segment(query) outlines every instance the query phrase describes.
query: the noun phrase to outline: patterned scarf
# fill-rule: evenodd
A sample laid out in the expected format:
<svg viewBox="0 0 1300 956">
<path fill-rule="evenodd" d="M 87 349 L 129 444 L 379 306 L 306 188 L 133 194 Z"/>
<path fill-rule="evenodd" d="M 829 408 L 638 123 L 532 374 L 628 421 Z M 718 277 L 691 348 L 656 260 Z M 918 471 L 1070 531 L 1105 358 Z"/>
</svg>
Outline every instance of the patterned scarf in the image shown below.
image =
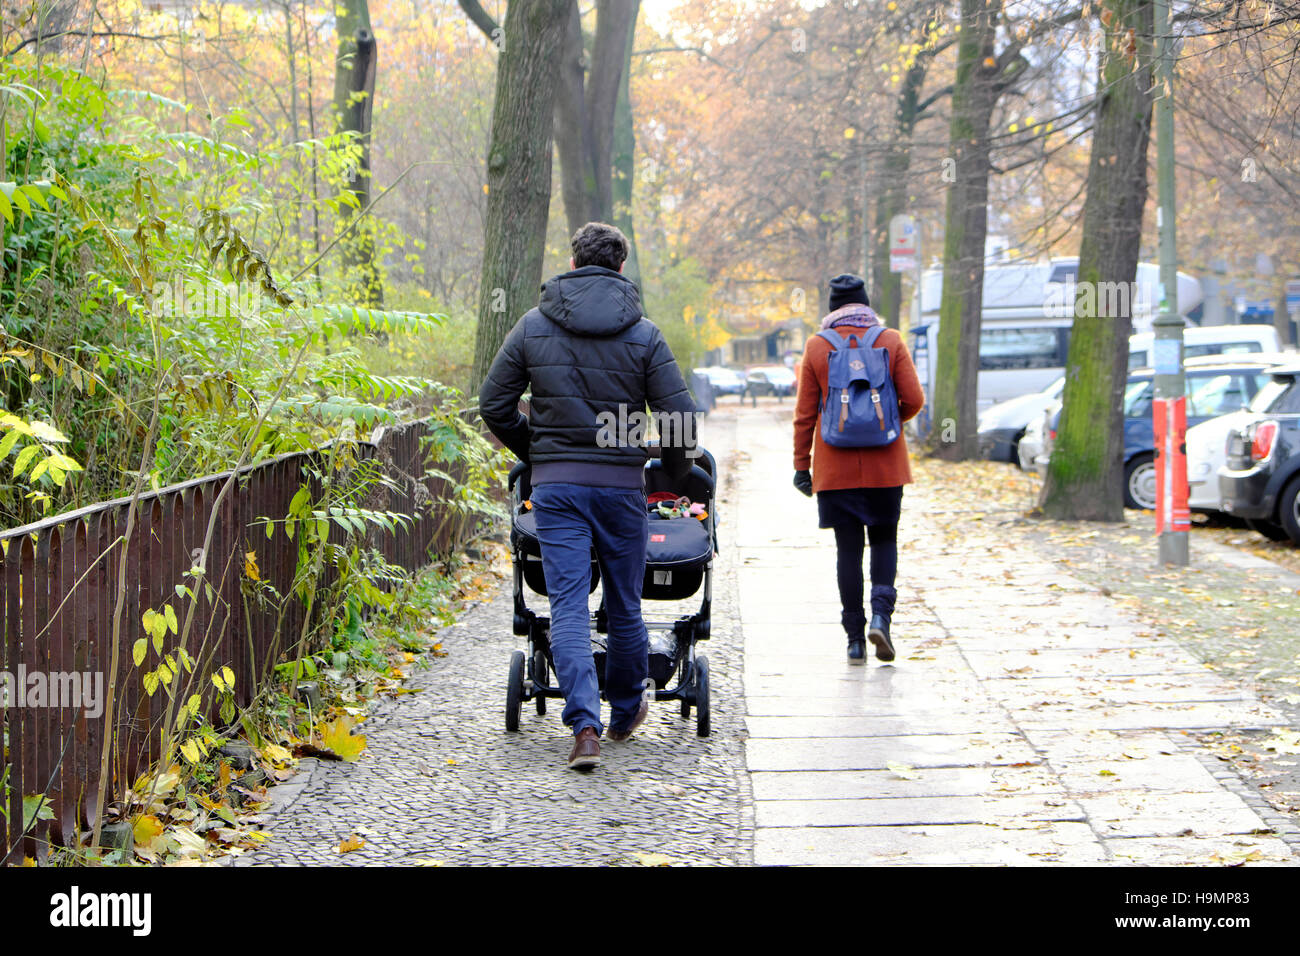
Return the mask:
<svg viewBox="0 0 1300 956">
<path fill-rule="evenodd" d="M 882 324 L 877 314 L 868 306 L 858 303 L 849 303 L 823 317 L 821 324 L 821 330 L 831 329 L 840 326 L 869 327 Z"/>
</svg>

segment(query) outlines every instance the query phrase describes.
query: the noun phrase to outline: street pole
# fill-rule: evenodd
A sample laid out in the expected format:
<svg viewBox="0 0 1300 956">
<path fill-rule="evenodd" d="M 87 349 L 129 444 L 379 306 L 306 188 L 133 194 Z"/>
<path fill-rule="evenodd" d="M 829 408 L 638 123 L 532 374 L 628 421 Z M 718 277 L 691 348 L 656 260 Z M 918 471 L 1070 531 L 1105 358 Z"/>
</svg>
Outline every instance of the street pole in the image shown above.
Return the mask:
<svg viewBox="0 0 1300 956">
<path fill-rule="evenodd" d="M 1163 294 L 1154 326 L 1155 403 L 1153 410 L 1156 444 L 1157 503 L 1156 511 L 1159 559 L 1162 564 L 1184 566 L 1189 563 L 1188 533 L 1190 526 L 1185 446 L 1186 414 L 1183 342 L 1184 323 L 1178 311 L 1175 212 L 1175 171 L 1172 85 L 1173 79 L 1173 49 L 1168 23 L 1169 0 L 1154 0 L 1154 18 L 1157 52 L 1155 67 L 1158 199 L 1159 263 Z"/>
<path fill-rule="evenodd" d="M 916 237 L 916 270 L 914 294 L 910 311 L 909 333 L 912 329 L 919 327 L 921 318 L 921 305 L 923 265 L 923 240 L 920 217 L 915 219 Z"/>
</svg>

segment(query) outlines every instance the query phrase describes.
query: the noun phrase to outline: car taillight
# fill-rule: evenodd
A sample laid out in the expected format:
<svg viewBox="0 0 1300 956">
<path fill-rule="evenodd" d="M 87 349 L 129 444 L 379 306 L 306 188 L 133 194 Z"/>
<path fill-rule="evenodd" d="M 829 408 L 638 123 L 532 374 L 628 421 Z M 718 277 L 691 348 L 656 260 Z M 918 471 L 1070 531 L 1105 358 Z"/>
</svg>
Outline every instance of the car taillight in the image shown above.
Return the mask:
<svg viewBox="0 0 1300 956">
<path fill-rule="evenodd" d="M 1255 462 L 1266 461 L 1271 455 L 1275 446 L 1278 433 L 1278 423 L 1274 421 L 1265 421 L 1256 424 L 1252 429 L 1250 451 L 1251 460 Z"/>
</svg>

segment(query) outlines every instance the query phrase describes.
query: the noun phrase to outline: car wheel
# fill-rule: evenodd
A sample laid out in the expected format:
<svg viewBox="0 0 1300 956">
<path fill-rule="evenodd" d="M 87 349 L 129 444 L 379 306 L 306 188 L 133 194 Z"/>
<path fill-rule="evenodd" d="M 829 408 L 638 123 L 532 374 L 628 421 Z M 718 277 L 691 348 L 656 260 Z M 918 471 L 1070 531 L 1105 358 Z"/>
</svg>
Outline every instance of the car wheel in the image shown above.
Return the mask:
<svg viewBox="0 0 1300 956">
<path fill-rule="evenodd" d="M 1247 526 L 1252 530 L 1273 541 L 1281 542 L 1289 540 L 1290 536 L 1282 526 L 1266 519 L 1246 519 Z"/>
<path fill-rule="evenodd" d="M 1300 477 L 1296 477 L 1284 488 L 1279 501 L 1279 512 L 1280 524 L 1293 544 L 1300 545 Z"/>
<path fill-rule="evenodd" d="M 1153 454 L 1146 453 L 1134 457 L 1126 464 L 1124 476 L 1124 505 L 1129 508 L 1151 510 L 1155 508 L 1157 488 Z"/>
</svg>

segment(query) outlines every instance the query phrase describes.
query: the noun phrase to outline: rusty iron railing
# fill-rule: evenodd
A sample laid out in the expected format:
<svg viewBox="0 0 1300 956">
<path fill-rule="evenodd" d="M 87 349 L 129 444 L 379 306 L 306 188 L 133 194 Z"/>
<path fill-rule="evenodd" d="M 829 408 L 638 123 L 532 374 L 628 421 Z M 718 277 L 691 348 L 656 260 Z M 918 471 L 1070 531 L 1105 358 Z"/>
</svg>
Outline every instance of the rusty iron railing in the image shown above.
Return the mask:
<svg viewBox="0 0 1300 956">
<path fill-rule="evenodd" d="M 17 684 L 15 699 L 0 700 L 0 725 L 6 733 L 7 750 L 0 752 L 0 777 L 8 772 L 8 827 L 0 826 L 0 860 L 33 855 L 41 842 L 72 847 L 101 811 L 95 804 L 109 714 L 91 716 L 85 706 L 57 706 L 54 691 L 72 690 L 71 673 L 92 681 L 101 674 L 100 707 L 107 695 L 120 560 L 125 549 L 125 597 L 120 627 L 116 722 L 107 794 L 117 794 L 158 756 L 168 696 L 144 692 L 141 675 L 157 663 L 152 647 L 143 667 L 134 667 L 131 648 L 143 635 L 143 612 L 170 602 L 182 620 L 190 600 L 178 600 L 177 585 L 211 584 L 214 600 L 199 600 L 185 648 L 196 662 L 193 673 L 180 672 L 182 700 L 197 692 L 212 706 L 211 671 L 227 665 L 234 671 L 236 703 L 248 704 L 284 654 L 293 651 L 303 623 L 304 605 L 292 594 L 299 546 L 279 529 L 268 538 L 261 518 L 283 519 L 295 494 L 323 464 L 325 451 L 289 455 L 244 468 L 221 504 L 202 577 L 187 576 L 196 563 L 220 491 L 232 473 L 207 476 L 139 496 L 131 537 L 126 540 L 129 498 L 106 502 L 0 533 L 0 617 L 0 681 L 9 673 Z M 428 426 L 418 423 L 382 429 L 357 447 L 359 459 L 376 461 L 390 483 L 373 492 L 367 506 L 406 515 L 410 520 L 394 532 L 370 530 L 365 541 L 391 563 L 413 571 L 461 543 L 468 524 L 445 504 L 446 482 L 428 477 L 421 443 Z M 23 835 L 23 796 L 46 793 L 53 816 Z M 258 576 L 284 598 L 278 603 L 249 599 L 245 555 L 254 552 Z M 180 637 L 168 633 L 164 650 L 175 655 Z M 331 540 L 344 544 L 347 532 L 332 525 Z M 35 695 L 42 678 L 47 682 L 44 707 Z M 317 586 L 327 588 L 333 575 L 327 573 Z M 457 462 L 441 465 L 457 475 Z"/>
</svg>

